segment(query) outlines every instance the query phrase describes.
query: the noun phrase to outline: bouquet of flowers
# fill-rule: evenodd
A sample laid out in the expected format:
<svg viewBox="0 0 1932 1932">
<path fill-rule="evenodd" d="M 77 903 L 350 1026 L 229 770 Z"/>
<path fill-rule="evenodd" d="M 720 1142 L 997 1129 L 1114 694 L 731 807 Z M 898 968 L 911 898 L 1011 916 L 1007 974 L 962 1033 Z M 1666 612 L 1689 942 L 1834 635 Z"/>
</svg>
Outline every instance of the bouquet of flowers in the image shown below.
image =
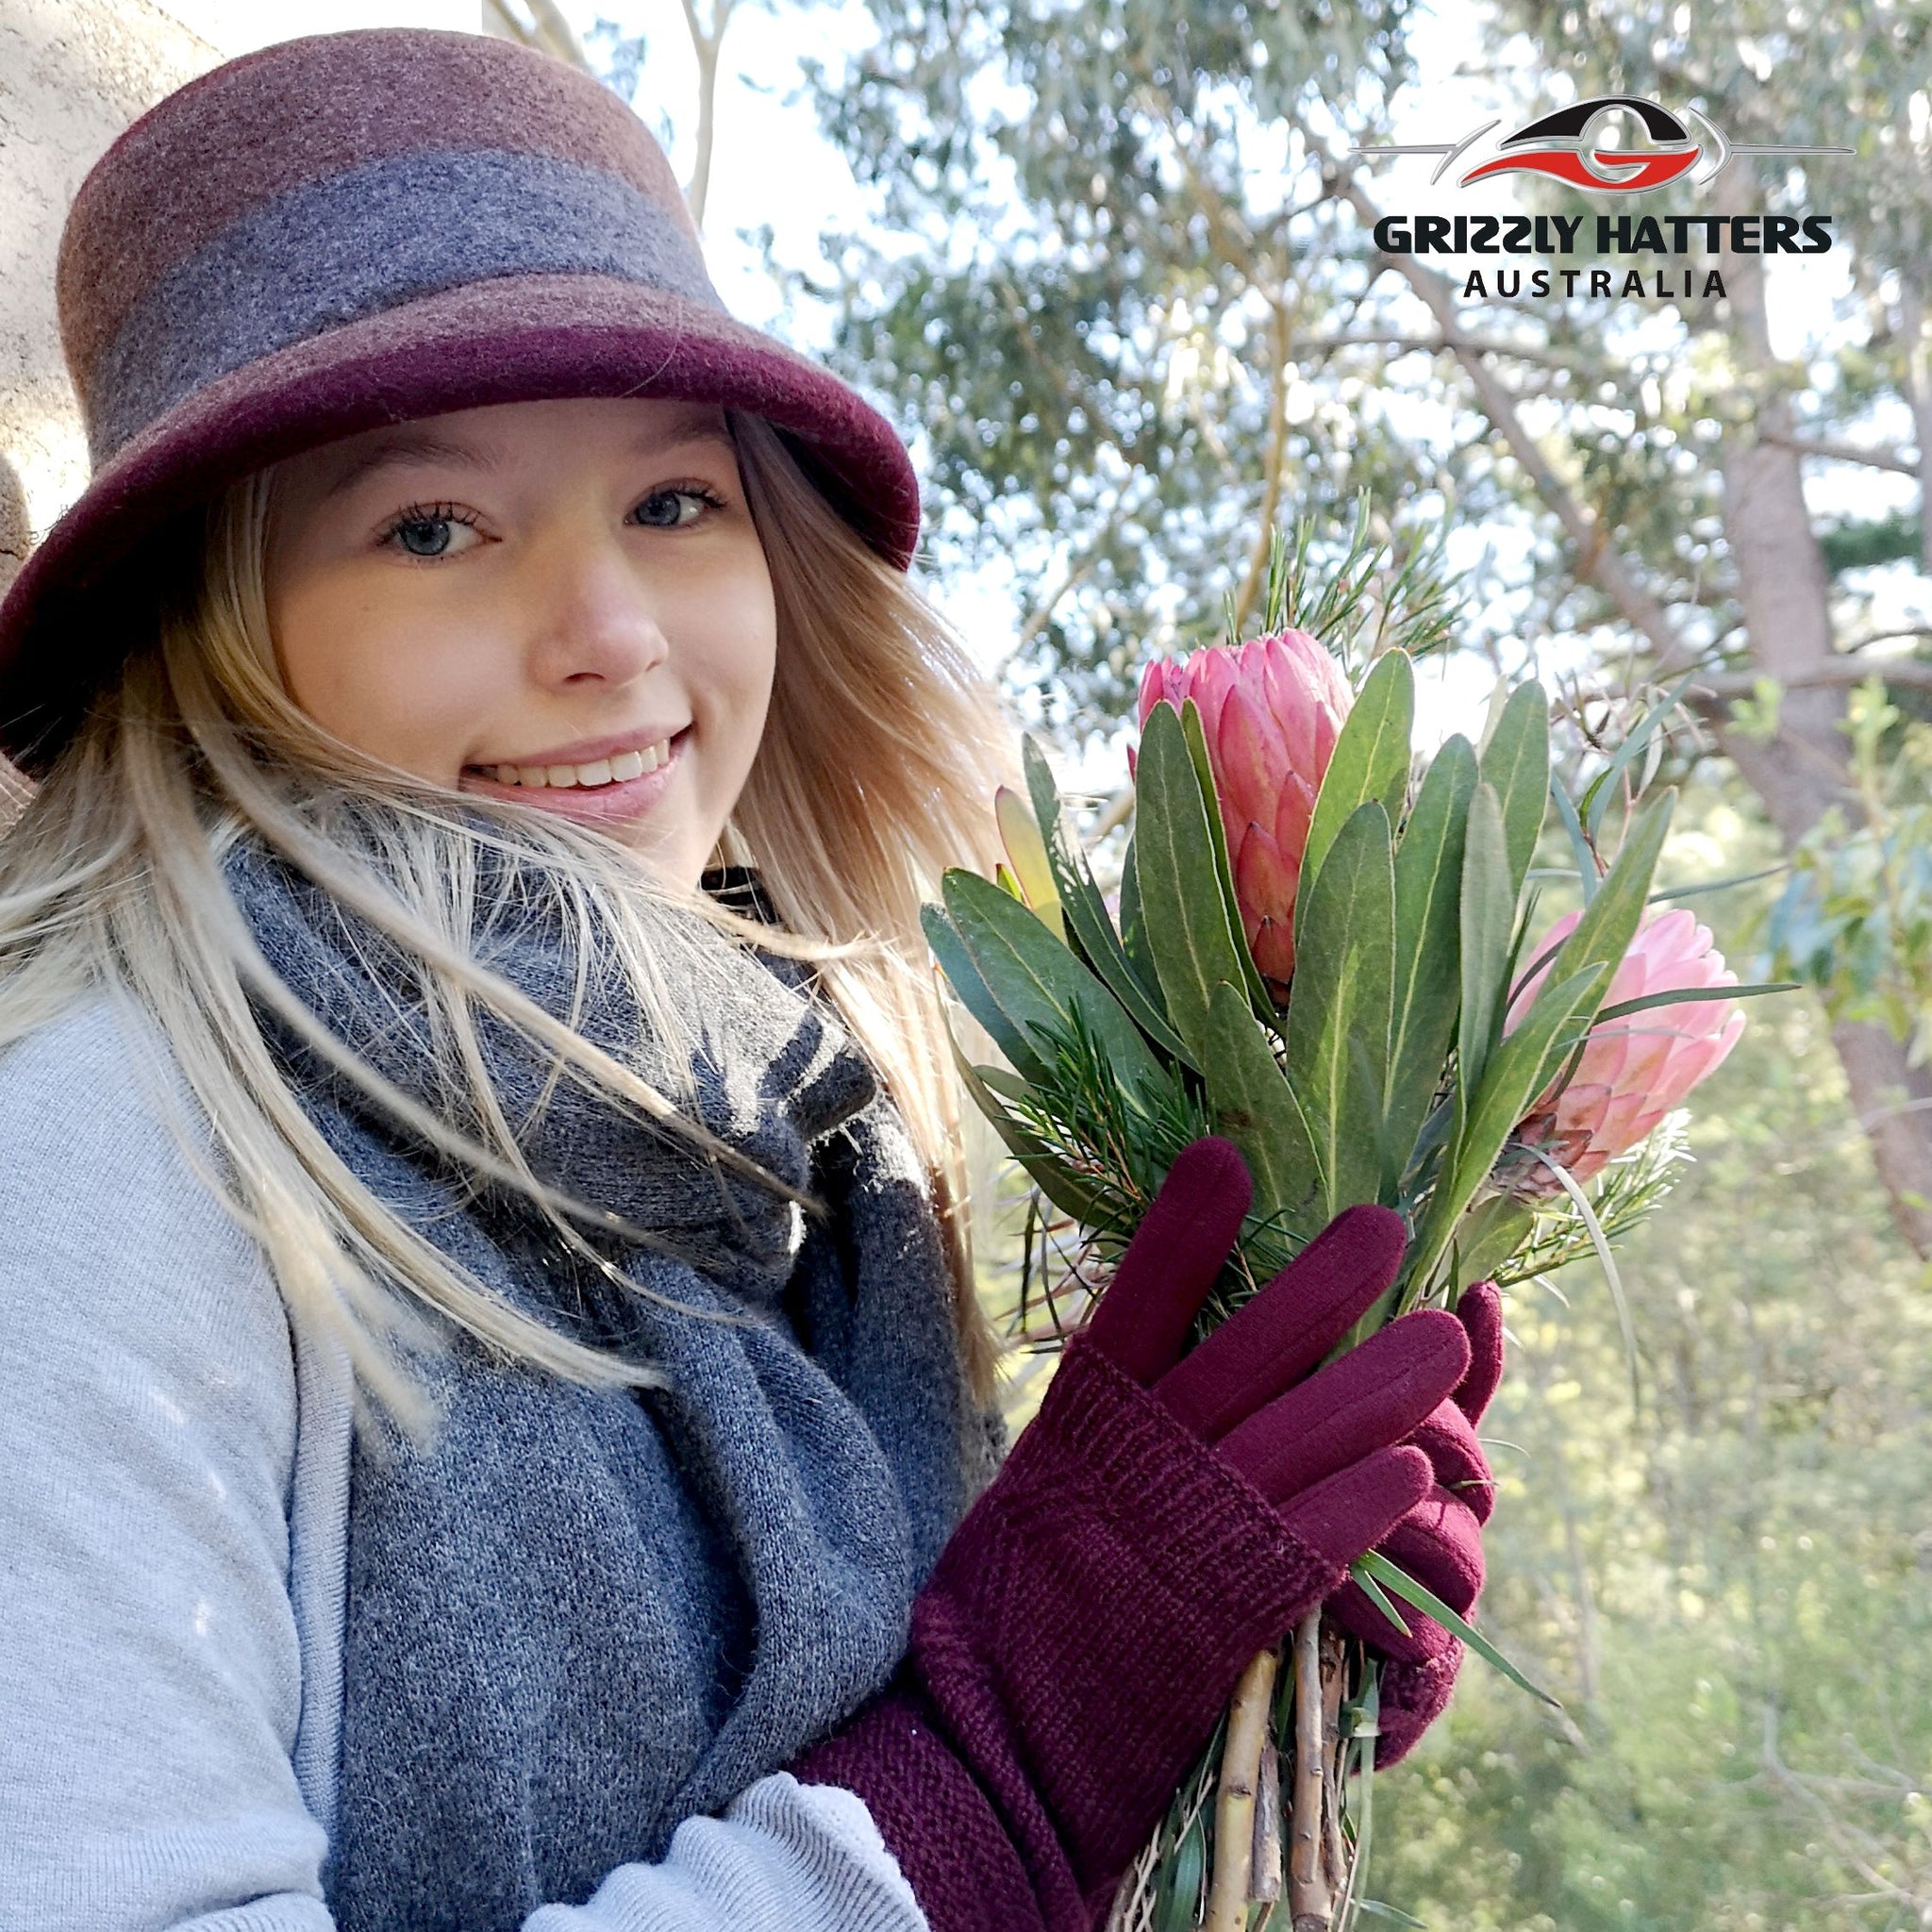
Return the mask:
<svg viewBox="0 0 1932 1932">
<path fill-rule="evenodd" d="M 1691 912 L 1650 904 L 1675 792 L 1640 796 L 1674 692 L 1641 720 L 1581 801 L 1552 781 L 1546 692 L 1534 680 L 1498 693 L 1480 746 L 1453 735 L 1419 771 L 1411 753 L 1415 651 L 1384 622 L 1358 691 L 1322 638 L 1359 623 L 1373 563 L 1365 509 L 1342 569 L 1310 610 L 1296 610 L 1309 541 L 1274 543 L 1260 635 L 1147 665 L 1141 689 L 1133 818 L 1117 895 L 1104 895 L 1037 743 L 1025 741 L 1026 800 L 1004 790 L 996 804 L 1008 862 L 992 880 L 955 868 L 923 917 L 939 966 L 1008 1064 L 974 1065 L 954 1042 L 963 1080 L 1041 1198 L 1080 1230 L 1079 1292 L 1096 1294 L 1181 1148 L 1208 1133 L 1235 1142 L 1254 1175 L 1255 1200 L 1200 1331 L 1230 1313 L 1348 1206 L 1374 1202 L 1401 1212 L 1411 1233 L 1399 1276 L 1344 1346 L 1419 1305 L 1450 1307 L 1477 1281 L 1518 1282 L 1593 1249 L 1618 1290 L 1608 1243 L 1666 1192 L 1682 1148 L 1680 1102 L 1729 1052 L 1744 1024 L 1737 1000 L 1779 987 L 1740 987 Z M 1111 1924 L 1137 1932 L 1344 1927 L 1363 1907 L 1378 1688 L 1373 1653 L 1315 1617 L 1274 1655 L 1257 1658 L 1215 1739 L 1121 1890 Z M 1354 1578 L 1394 1626 L 1411 1604 L 1534 1692 L 1481 1632 L 1374 1551 Z M 1569 838 L 1583 904 L 1537 936 L 1532 863 L 1552 805 Z M 1613 860 L 1598 857 L 1608 806 L 1620 794 L 1627 808 Z M 1409 642 L 1443 629 L 1439 606 L 1409 625 Z"/>
</svg>

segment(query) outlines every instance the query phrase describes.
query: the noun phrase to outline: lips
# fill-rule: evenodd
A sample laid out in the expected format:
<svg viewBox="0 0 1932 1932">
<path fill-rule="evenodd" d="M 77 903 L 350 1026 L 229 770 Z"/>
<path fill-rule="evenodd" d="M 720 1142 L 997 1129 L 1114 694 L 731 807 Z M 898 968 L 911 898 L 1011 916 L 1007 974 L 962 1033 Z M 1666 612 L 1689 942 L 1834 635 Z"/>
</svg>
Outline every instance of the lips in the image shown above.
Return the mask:
<svg viewBox="0 0 1932 1932">
<path fill-rule="evenodd" d="M 532 787 L 502 784 L 490 772 L 465 766 L 459 776 L 459 789 L 485 796 L 508 800 L 591 823 L 633 819 L 651 809 L 664 794 L 682 765 L 684 751 L 691 727 L 688 726 L 671 737 L 668 761 L 631 779 L 614 780 L 598 786 Z"/>
</svg>

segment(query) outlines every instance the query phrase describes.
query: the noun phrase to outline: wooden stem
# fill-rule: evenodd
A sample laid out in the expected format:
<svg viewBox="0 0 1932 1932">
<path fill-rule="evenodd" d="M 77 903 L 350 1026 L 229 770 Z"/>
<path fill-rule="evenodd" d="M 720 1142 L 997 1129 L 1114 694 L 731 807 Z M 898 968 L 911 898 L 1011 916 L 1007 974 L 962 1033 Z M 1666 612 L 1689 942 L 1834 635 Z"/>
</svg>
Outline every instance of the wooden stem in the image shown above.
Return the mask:
<svg viewBox="0 0 1932 1932">
<path fill-rule="evenodd" d="M 1291 1817 L 1289 1904 L 1293 1932 L 1329 1932 L 1334 1899 L 1325 1874 L 1324 1814 L 1324 1690 L 1321 1667 L 1321 1614 L 1319 1608 L 1309 1613 L 1296 1628 L 1293 1646 L 1295 1750 Z"/>
<path fill-rule="evenodd" d="M 1331 1887 L 1338 1898 L 1345 1892 L 1348 1880 L 1348 1854 L 1341 1824 L 1340 1712 L 1346 1678 L 1346 1660 L 1342 1639 L 1333 1627 L 1324 1624 L 1320 1636 L 1320 1665 L 1324 1690 L 1323 1711 L 1323 1761 L 1324 1787 L 1324 1813 L 1327 1874 Z"/>
<path fill-rule="evenodd" d="M 1259 1769 L 1259 1784 L 1256 1807 L 1252 1868 L 1248 1895 L 1251 1901 L 1272 1902 L 1280 1898 L 1284 1883 L 1279 1756 L 1272 1738 L 1264 1743 Z"/>
<path fill-rule="evenodd" d="M 1253 1851 L 1256 1799 L 1276 1672 L 1276 1656 L 1273 1649 L 1257 1654 L 1244 1672 L 1230 1708 L 1226 1741 L 1220 1769 L 1215 1830 L 1215 1861 L 1204 1932 L 1245 1932 Z"/>
</svg>

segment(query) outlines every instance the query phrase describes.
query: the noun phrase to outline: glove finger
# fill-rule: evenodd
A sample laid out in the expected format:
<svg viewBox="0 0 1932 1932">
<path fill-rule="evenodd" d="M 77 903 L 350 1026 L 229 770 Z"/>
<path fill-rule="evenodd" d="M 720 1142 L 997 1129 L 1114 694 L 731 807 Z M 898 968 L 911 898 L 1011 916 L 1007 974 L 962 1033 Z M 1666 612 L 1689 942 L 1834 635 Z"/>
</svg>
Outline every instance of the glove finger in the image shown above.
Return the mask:
<svg viewBox="0 0 1932 1932">
<path fill-rule="evenodd" d="M 1465 1290 L 1458 1299 L 1456 1313 L 1467 1330 L 1472 1349 L 1472 1365 L 1468 1377 L 1457 1392 L 1456 1400 L 1472 1423 L 1479 1422 L 1500 1382 L 1504 1366 L 1504 1342 L 1501 1294 L 1493 1282 L 1484 1281 Z"/>
<path fill-rule="evenodd" d="M 1462 1659 L 1462 1646 L 1454 1643 L 1448 1651 L 1418 1664 L 1399 1663 L 1382 1674 L 1380 1707 L 1380 1735 L 1376 1754 L 1376 1770 L 1385 1770 L 1401 1760 L 1448 1707 Z"/>
<path fill-rule="evenodd" d="M 1460 1324 L 1440 1310 L 1423 1310 L 1402 1318 L 1240 1424 L 1218 1443 L 1219 1450 L 1273 1502 L 1283 1503 L 1377 1449 L 1402 1442 L 1446 1399 L 1468 1367 L 1468 1346 Z"/>
<path fill-rule="evenodd" d="M 1280 1512 L 1286 1525 L 1319 1557 L 1336 1567 L 1347 1567 L 1374 1546 L 1429 1491 L 1431 1481 L 1426 1457 L 1411 1447 L 1382 1448 L 1299 1495 Z"/>
<path fill-rule="evenodd" d="M 1480 1527 L 1467 1506 L 1438 1487 L 1388 1534 L 1378 1546 L 1391 1561 L 1462 1617 L 1467 1617 L 1479 1596 L 1486 1574 Z"/>
<path fill-rule="evenodd" d="M 1336 1624 L 1384 1658 L 1395 1663 L 1421 1664 L 1461 1646 L 1443 1626 L 1405 1602 L 1391 1597 L 1407 1633 L 1398 1628 L 1357 1583 L 1349 1581 L 1325 1601 L 1324 1609 Z"/>
<path fill-rule="evenodd" d="M 1206 1441 L 1215 1441 L 1269 1400 L 1307 1374 L 1396 1277 L 1407 1242 L 1402 1217 L 1377 1205 L 1358 1205 L 1338 1214 L 1285 1269 L 1162 1378 L 1156 1391 L 1174 1415 Z"/>
<path fill-rule="evenodd" d="M 1440 1486 L 1464 1501 L 1480 1524 L 1488 1521 L 1492 1511 L 1494 1496 L 1493 1475 L 1475 1433 L 1474 1426 L 1454 1400 L 1442 1402 L 1417 1428 L 1410 1440 L 1429 1456 Z"/>
<path fill-rule="evenodd" d="M 1239 1150 L 1224 1138 L 1208 1136 L 1190 1143 L 1176 1158 L 1147 1209 L 1085 1330 L 1090 1341 L 1142 1387 L 1154 1383 L 1178 1357 L 1194 1319 L 1232 1249 L 1253 1195 L 1253 1180 Z"/>
</svg>

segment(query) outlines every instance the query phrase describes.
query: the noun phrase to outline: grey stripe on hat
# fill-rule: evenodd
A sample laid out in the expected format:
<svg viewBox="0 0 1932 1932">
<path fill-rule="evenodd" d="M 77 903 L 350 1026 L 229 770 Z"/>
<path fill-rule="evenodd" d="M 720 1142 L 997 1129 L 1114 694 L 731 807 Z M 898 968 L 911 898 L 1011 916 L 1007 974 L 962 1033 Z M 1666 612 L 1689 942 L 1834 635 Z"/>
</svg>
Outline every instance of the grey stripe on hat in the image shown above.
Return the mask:
<svg viewBox="0 0 1932 1932">
<path fill-rule="evenodd" d="M 725 313 L 697 250 L 671 215 L 628 182 L 603 170 L 543 156 L 491 150 L 404 153 L 300 186 L 253 209 L 163 278 L 130 312 L 88 383 L 89 442 L 96 471 L 141 428 L 200 387 L 258 358 L 341 325 L 463 283 L 507 275 L 576 273 L 611 275 L 682 295 Z"/>
</svg>

